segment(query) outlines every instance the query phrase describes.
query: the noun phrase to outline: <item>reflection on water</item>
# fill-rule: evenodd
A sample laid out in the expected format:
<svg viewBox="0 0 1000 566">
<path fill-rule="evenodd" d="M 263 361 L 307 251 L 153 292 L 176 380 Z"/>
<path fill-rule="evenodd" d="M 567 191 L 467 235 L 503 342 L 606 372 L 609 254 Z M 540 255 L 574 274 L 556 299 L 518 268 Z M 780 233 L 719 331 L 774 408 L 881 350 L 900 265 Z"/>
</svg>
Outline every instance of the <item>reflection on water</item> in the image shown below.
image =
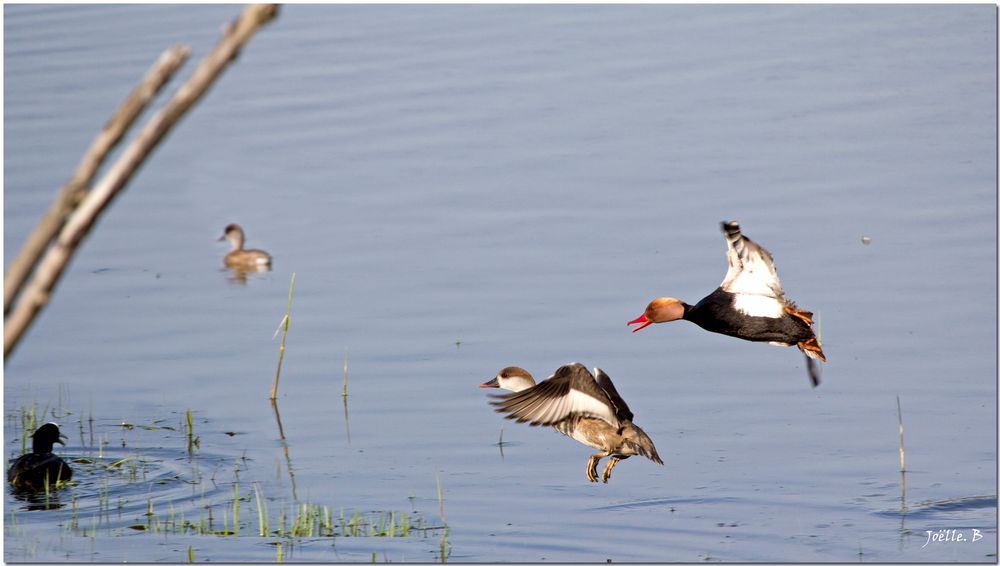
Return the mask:
<svg viewBox="0 0 1000 566">
<path fill-rule="evenodd" d="M 10 488 L 10 494 L 14 499 L 27 504 L 20 507 L 21 510 L 30 511 L 59 509 L 65 507 L 65 503 L 60 502 L 60 490 L 55 488 L 50 491 L 19 490 Z"/>
<path fill-rule="evenodd" d="M 292 498 L 297 501 L 298 497 L 296 493 L 295 475 L 293 469 L 287 441 L 285 437 L 284 431 L 276 399 L 271 399 L 271 406 L 276 420 L 277 428 L 282 449 L 285 458 L 286 468 L 289 477 L 291 488 Z"/>
<path fill-rule="evenodd" d="M 233 285 L 246 285 L 248 274 L 255 274 L 268 272 L 272 269 L 270 265 L 259 265 L 257 266 L 249 266 L 231 267 L 227 269 L 230 275 L 228 279 Z"/>
<path fill-rule="evenodd" d="M 959 513 L 973 510 L 997 508 L 997 497 L 993 495 L 977 495 L 952 498 L 941 500 L 930 500 L 896 510 L 889 510 L 877 511 L 880 515 L 894 516 L 898 515 L 922 519 L 948 513 Z"/>
</svg>

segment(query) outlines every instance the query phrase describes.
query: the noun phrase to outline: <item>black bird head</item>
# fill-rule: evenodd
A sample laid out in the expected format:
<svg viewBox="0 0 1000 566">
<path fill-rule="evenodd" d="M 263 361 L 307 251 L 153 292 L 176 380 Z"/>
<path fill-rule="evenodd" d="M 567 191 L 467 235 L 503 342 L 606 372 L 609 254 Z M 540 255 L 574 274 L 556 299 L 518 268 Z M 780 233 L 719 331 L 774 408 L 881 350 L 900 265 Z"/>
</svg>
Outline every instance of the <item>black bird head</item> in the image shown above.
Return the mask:
<svg viewBox="0 0 1000 566">
<path fill-rule="evenodd" d="M 54 443 L 58 443 L 65 446 L 65 440 L 69 439 L 61 433 L 57 424 L 51 422 L 43 425 L 36 430 L 33 434 L 32 453 L 41 454 L 51 453 Z"/>
</svg>

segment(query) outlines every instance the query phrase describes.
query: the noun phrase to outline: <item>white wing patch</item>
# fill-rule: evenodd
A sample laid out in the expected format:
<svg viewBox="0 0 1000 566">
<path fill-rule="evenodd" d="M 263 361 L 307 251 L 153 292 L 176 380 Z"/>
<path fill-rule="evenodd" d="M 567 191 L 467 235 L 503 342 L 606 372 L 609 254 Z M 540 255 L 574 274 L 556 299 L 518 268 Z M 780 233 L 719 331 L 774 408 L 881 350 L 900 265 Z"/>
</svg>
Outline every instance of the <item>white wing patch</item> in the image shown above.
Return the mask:
<svg viewBox="0 0 1000 566">
<path fill-rule="evenodd" d="M 775 297 L 781 293 L 781 286 L 771 264 L 766 262 L 759 255 L 753 254 L 748 256 L 742 264 L 742 268 L 731 275 L 726 290 L 736 294 L 748 294 Z"/>
<path fill-rule="evenodd" d="M 616 427 L 620 426 L 612 408 L 607 404 L 606 400 L 597 399 L 580 391 L 571 388 L 569 394 L 563 398 L 568 400 L 572 408 L 571 412 L 594 417 L 601 419 Z"/>
<path fill-rule="evenodd" d="M 515 416 L 527 418 L 530 422 L 545 425 L 551 425 L 573 415 L 588 416 L 601 419 L 616 427 L 620 425 L 611 408 L 604 402 L 579 391 L 571 388 L 568 394 L 557 398 L 550 398 L 540 402 L 535 402 L 521 411 L 514 411 Z"/>
<path fill-rule="evenodd" d="M 741 311 L 754 316 L 779 317 L 784 293 L 770 254 L 748 238 L 737 232 L 738 238 L 734 241 L 729 240 L 730 233 L 726 232 L 728 270 L 724 279 L 720 286 L 725 290 L 738 296 L 744 295 L 749 297 L 743 302 L 742 308 L 739 303 L 735 306 Z M 770 298 L 778 302 L 776 306 L 768 304 L 763 298 Z"/>
<path fill-rule="evenodd" d="M 734 296 L 733 305 L 735 309 L 749 316 L 773 318 L 779 318 L 784 315 L 784 308 L 781 302 L 771 295 L 753 294 L 745 294 L 739 293 Z"/>
</svg>

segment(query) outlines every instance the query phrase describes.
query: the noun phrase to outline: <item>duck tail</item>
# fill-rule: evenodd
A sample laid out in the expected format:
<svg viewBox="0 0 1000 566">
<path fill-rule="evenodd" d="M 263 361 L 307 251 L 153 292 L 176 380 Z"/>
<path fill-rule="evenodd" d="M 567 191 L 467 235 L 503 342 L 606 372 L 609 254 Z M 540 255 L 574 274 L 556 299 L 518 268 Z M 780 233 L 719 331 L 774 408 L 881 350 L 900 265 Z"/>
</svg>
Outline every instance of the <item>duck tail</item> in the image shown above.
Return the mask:
<svg viewBox="0 0 1000 566">
<path fill-rule="evenodd" d="M 798 348 L 809 358 L 817 360 L 826 361 L 825 355 L 822 350 L 820 343 L 815 336 L 813 336 L 797 343 Z"/>
<path fill-rule="evenodd" d="M 817 360 L 825 362 L 826 358 L 817 337 L 813 336 L 808 339 L 797 343 L 798 348 L 804 353 L 806 362 L 808 374 L 812 383 L 813 388 L 818 386 L 820 381 L 820 367 Z"/>
<path fill-rule="evenodd" d="M 662 466 L 663 462 L 659 456 L 652 441 L 640 427 L 633 424 L 626 432 L 624 440 L 631 447 L 639 454 Z"/>
</svg>

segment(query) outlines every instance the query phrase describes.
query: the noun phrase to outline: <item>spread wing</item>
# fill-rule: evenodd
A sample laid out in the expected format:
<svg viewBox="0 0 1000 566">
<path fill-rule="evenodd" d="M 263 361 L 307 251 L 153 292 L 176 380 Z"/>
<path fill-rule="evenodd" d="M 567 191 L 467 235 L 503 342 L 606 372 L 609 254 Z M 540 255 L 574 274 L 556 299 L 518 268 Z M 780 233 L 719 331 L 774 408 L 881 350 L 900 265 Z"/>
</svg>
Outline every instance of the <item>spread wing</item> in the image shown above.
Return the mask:
<svg viewBox="0 0 1000 566">
<path fill-rule="evenodd" d="M 626 403 L 615 388 L 613 383 L 610 378 L 604 371 L 599 368 L 595 368 L 594 373 L 596 382 L 604 391 L 607 394 L 615 409 L 617 418 L 621 421 L 632 421 L 634 416 Z"/>
<path fill-rule="evenodd" d="M 491 404 L 497 407 L 496 412 L 507 413 L 507 418 L 515 419 L 519 422 L 528 422 L 532 425 L 552 425 L 568 418 L 579 416 L 600 418 L 618 429 L 621 425 L 613 404 L 604 390 L 585 367 L 579 364 L 571 364 L 559 368 L 552 377 L 528 389 L 522 391 L 499 396 Z"/>
<path fill-rule="evenodd" d="M 736 221 L 721 222 L 727 246 L 728 271 L 720 286 L 723 290 L 739 295 L 755 295 L 774 298 L 784 303 L 784 293 L 770 253 L 743 235 Z"/>
</svg>

